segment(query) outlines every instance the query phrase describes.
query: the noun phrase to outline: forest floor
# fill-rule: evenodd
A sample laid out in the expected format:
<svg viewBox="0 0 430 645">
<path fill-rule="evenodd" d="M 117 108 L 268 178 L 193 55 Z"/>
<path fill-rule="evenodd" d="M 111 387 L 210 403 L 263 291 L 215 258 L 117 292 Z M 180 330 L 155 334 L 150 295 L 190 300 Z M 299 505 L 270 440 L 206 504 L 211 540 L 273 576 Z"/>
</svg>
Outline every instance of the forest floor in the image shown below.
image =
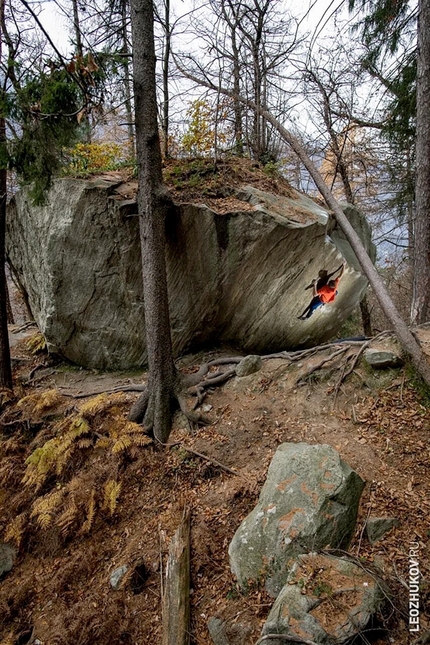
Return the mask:
<svg viewBox="0 0 430 645">
<path fill-rule="evenodd" d="M 138 393 L 126 392 L 91 399 L 94 393 L 145 381 L 145 373 L 125 374 L 99 373 L 52 361 L 42 352 L 32 354 L 24 335 L 34 335 L 34 328 L 18 334 L 11 333 L 15 386 L 14 398 L 2 401 L 0 456 L 0 536 L 20 545 L 13 569 L 0 583 L 0 644 L 88 645 L 157 643 L 161 641 L 161 570 L 166 561 L 169 541 L 177 528 L 185 505 L 191 510 L 191 645 L 210 645 L 207 621 L 215 616 L 228 622 L 230 645 L 255 645 L 273 601 L 260 586 L 241 594 L 229 569 L 228 546 L 239 524 L 254 507 L 271 460 L 279 444 L 286 442 L 329 443 L 366 482 L 350 553 L 380 569 L 393 595 L 385 613 L 380 616 L 380 631 L 366 633 L 358 643 L 408 645 L 418 636 L 408 632 L 408 553 L 411 542 L 419 542 L 421 630 L 429 629 L 430 575 L 429 541 L 430 531 L 430 405 L 405 368 L 376 372 L 362 362 L 338 389 L 339 364 L 297 381 L 319 357 L 313 356 L 292 366 L 282 359 L 265 360 L 261 371 L 247 377 L 235 378 L 207 395 L 203 405 L 213 424 L 203 428 L 191 427 L 181 413 L 175 414 L 170 442 L 176 446 L 162 449 L 144 437 L 143 446 L 129 430 L 130 441 L 124 441 L 125 417 Z M 399 518 L 399 524 L 372 546 L 364 529 L 368 516 Z M 188 372 L 196 370 L 202 360 L 224 353 L 181 357 L 176 366 Z M 130 569 L 118 591 L 112 589 L 108 580 L 114 570 L 125 563 Z M 430 355 L 430 330 L 422 329 L 419 338 Z"/>
</svg>

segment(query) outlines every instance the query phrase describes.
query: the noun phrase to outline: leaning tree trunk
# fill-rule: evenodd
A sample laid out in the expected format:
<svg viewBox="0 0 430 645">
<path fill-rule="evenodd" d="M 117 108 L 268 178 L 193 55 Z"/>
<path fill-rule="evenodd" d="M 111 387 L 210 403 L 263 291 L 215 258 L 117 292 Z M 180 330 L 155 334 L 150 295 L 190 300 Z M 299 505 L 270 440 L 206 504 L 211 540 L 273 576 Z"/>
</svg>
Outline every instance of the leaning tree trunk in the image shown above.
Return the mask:
<svg viewBox="0 0 430 645">
<path fill-rule="evenodd" d="M 413 323 L 422 323 L 426 321 L 430 303 L 430 3 L 426 0 L 420 0 L 419 5 L 418 32 L 417 87 L 417 124 L 416 157 L 417 168 L 416 175 L 416 209 L 414 225 L 413 297 L 411 313 L 411 319 Z"/>
<path fill-rule="evenodd" d="M 173 363 L 168 302 L 165 254 L 165 219 L 170 203 L 167 192 L 163 187 L 160 143 L 158 131 L 155 74 L 155 58 L 153 28 L 153 0 L 131 0 L 131 14 L 133 49 L 133 72 L 137 158 L 139 187 L 138 202 L 142 259 L 146 338 L 149 370 L 148 383 L 149 399 L 143 423 L 161 443 L 165 443 L 170 433 L 171 425 L 171 408 L 176 378 L 176 372 Z"/>
<path fill-rule="evenodd" d="M 290 132 L 268 111 L 243 97 L 238 97 L 242 102 L 265 117 L 279 133 L 284 141 L 290 145 L 308 171 L 329 208 L 333 211 L 336 220 L 355 253 L 363 271 L 372 287 L 383 311 L 390 322 L 404 350 L 410 357 L 415 367 L 426 383 L 430 386 L 430 366 L 419 344 L 398 312 L 384 284 L 370 258 L 360 238 L 350 223 L 342 209 L 325 183 L 321 175 L 313 162 L 307 154 L 303 146 L 295 136 Z M 233 98 L 233 92 L 224 88 L 220 89 L 209 82 L 198 78 L 186 71 L 177 63 L 179 69 L 188 78 L 214 91 L 219 91 Z"/>
</svg>

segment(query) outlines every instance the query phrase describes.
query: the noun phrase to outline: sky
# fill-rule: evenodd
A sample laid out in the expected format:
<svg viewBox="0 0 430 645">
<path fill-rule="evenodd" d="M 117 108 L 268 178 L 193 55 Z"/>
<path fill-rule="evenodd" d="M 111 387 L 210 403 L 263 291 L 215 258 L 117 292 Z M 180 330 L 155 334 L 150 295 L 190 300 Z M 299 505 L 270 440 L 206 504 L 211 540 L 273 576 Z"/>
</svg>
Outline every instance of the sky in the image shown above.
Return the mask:
<svg viewBox="0 0 430 645">
<path fill-rule="evenodd" d="M 41 22 L 48 32 L 51 38 L 61 53 L 65 55 L 71 51 L 70 42 L 70 38 L 71 18 L 66 16 L 59 8 L 57 3 L 53 0 L 45 0 L 42 4 L 43 8 L 39 18 Z M 287 9 L 298 19 L 302 18 L 301 27 L 304 30 L 312 30 L 316 28 L 319 23 L 323 26 L 326 18 L 332 11 L 336 7 L 341 4 L 343 0 L 289 0 L 284 3 Z M 172 13 L 179 17 L 186 14 L 192 9 L 194 5 L 200 6 L 205 4 L 205 0 L 171 0 Z"/>
</svg>

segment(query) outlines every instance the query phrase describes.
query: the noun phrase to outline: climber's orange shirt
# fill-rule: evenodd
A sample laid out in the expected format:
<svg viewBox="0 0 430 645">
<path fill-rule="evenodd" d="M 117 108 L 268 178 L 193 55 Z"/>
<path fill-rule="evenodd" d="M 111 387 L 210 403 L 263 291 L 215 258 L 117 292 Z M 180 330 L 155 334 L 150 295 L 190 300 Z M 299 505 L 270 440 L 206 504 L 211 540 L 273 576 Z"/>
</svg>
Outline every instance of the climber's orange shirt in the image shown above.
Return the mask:
<svg viewBox="0 0 430 645">
<path fill-rule="evenodd" d="M 332 302 L 335 298 L 337 293 L 336 289 L 339 282 L 340 278 L 336 278 L 334 281 L 335 283 L 335 287 L 330 287 L 328 284 L 320 288 L 317 293 L 320 298 L 321 302 L 326 303 Z"/>
</svg>

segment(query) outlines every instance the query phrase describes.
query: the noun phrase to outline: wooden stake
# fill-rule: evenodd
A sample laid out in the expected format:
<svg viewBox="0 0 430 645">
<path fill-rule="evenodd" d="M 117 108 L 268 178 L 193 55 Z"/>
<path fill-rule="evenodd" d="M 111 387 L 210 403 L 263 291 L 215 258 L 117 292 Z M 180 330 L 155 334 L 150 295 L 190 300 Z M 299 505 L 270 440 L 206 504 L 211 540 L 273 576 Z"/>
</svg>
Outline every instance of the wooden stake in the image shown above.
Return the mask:
<svg viewBox="0 0 430 645">
<path fill-rule="evenodd" d="M 190 509 L 184 509 L 182 521 L 171 541 L 169 548 L 169 554 L 166 566 L 165 584 L 162 602 L 162 618 L 163 624 L 162 645 L 189 645 L 190 639 L 189 625 L 190 621 Z"/>
</svg>

